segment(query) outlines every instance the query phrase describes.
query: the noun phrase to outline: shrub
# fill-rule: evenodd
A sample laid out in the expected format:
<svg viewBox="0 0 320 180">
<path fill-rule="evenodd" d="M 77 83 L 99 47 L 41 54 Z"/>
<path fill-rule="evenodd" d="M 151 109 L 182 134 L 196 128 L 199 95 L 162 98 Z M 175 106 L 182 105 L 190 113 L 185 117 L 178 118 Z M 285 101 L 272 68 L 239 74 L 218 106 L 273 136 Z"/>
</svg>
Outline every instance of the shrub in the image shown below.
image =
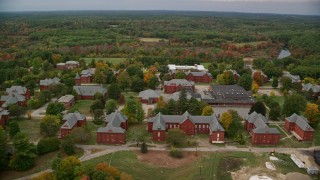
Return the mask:
<svg viewBox="0 0 320 180">
<path fill-rule="evenodd" d="M 37 145 L 37 148 L 38 154 L 43 154 L 54 151 L 58 150 L 60 145 L 60 140 L 58 138 L 54 137 L 44 137 L 46 138 L 42 138 Z"/>
<path fill-rule="evenodd" d="M 147 153 L 148 152 L 148 148 L 146 143 L 144 141 L 141 146 L 141 153 Z"/>
<path fill-rule="evenodd" d="M 73 140 L 69 137 L 65 137 L 67 138 L 64 140 L 63 139 L 62 146 L 62 147 L 64 151 L 67 155 L 71 155 L 75 153 L 75 144 Z"/>
<path fill-rule="evenodd" d="M 171 157 L 178 158 L 182 158 L 183 156 L 183 152 L 179 149 L 172 147 L 169 153 Z"/>
<path fill-rule="evenodd" d="M 57 169 L 62 160 L 61 158 L 55 158 L 52 162 L 51 164 L 51 168 L 54 170 L 58 170 Z"/>
</svg>

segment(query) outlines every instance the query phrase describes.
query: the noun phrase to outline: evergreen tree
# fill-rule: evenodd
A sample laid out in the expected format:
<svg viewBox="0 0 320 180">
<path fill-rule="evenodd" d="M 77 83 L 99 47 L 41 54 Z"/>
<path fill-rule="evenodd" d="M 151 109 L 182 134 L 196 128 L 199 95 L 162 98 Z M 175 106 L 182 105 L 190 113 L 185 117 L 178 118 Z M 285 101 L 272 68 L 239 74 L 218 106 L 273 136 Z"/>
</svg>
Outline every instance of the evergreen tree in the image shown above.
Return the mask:
<svg viewBox="0 0 320 180">
<path fill-rule="evenodd" d="M 178 113 L 180 114 L 184 114 L 183 113 L 188 110 L 188 104 L 187 93 L 185 89 L 182 89 L 180 92 L 180 94 L 179 99 L 177 105 L 178 109 Z"/>
<path fill-rule="evenodd" d="M 257 101 L 251 108 L 249 112 L 249 114 L 250 114 L 255 111 L 257 113 L 259 113 L 263 115 L 264 117 L 266 114 L 266 108 L 263 102 L 259 101 Z"/>
</svg>

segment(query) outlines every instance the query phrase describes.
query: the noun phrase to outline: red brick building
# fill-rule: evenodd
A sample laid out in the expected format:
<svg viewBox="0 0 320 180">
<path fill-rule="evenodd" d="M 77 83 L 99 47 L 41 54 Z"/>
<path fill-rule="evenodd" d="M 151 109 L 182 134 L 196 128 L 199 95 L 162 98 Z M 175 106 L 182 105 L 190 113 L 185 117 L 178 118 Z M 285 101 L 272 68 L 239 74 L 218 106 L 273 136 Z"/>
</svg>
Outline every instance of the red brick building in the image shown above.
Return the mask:
<svg viewBox="0 0 320 180">
<path fill-rule="evenodd" d="M 124 115 L 118 111 L 117 111 L 105 116 L 106 127 L 100 127 L 97 131 L 97 143 L 106 144 L 125 144 L 126 140 L 125 132 L 128 128 L 128 118 Z"/>
<path fill-rule="evenodd" d="M 200 72 L 187 72 L 186 75 L 187 75 L 186 78 L 188 81 L 194 81 L 196 83 L 212 83 L 212 77 L 211 73 L 205 72 L 206 71 L 202 71 Z"/>
<path fill-rule="evenodd" d="M 255 112 L 252 112 L 245 120 L 244 126 L 245 130 L 251 134 L 251 143 L 255 145 L 274 145 L 279 143 L 280 137 L 280 133 L 277 128 L 269 128 L 268 125 L 268 119 L 264 116 Z"/>
<path fill-rule="evenodd" d="M 82 114 L 78 113 L 80 112 L 77 112 L 73 113 L 69 113 L 63 116 L 63 120 L 62 118 L 63 124 L 60 129 L 60 137 L 63 138 L 67 135 L 76 127 L 80 127 L 86 124 L 86 117 Z"/>
<path fill-rule="evenodd" d="M 218 121 L 217 117 L 214 114 L 210 116 L 193 116 L 186 112 L 182 115 L 163 115 L 159 112 L 155 117 L 149 118 L 147 128 L 148 132 L 152 133 L 152 137 L 154 141 L 165 141 L 166 137 L 166 133 L 169 129 L 178 128 L 185 132 L 187 135 L 204 134 L 209 134 L 209 142 L 214 143 L 224 143 L 224 135 L 225 131 Z"/>
<path fill-rule="evenodd" d="M 90 85 L 86 86 L 73 86 L 73 90 L 76 91 L 76 92 L 78 96 L 77 98 L 81 100 L 81 99 L 88 100 L 93 100 L 96 93 L 99 93 L 105 96 L 107 96 L 107 90 L 101 85 L 99 86 L 95 85 L 93 86 Z"/>
<path fill-rule="evenodd" d="M 8 110 L 6 110 L 2 108 L 0 108 L 0 127 L 1 125 L 4 129 L 5 127 L 5 126 L 9 118 L 9 114 Z"/>
<path fill-rule="evenodd" d="M 65 108 L 65 109 L 69 109 L 71 107 L 75 105 L 75 99 L 73 95 L 67 95 L 60 97 L 58 100 L 58 102 L 64 104 Z"/>
<path fill-rule="evenodd" d="M 313 139 L 314 130 L 308 123 L 307 119 L 294 113 L 294 114 L 289 117 L 286 117 L 285 120 L 285 129 L 289 132 L 290 132 L 300 141 L 312 141 Z"/>
<path fill-rule="evenodd" d="M 160 97 L 160 96 L 156 91 L 148 89 L 148 90 L 141 91 L 138 96 L 138 97 L 142 103 L 151 104 L 158 102 L 158 101 Z"/>
<path fill-rule="evenodd" d="M 93 77 L 95 73 L 95 68 L 90 68 L 86 70 L 83 70 L 81 73 L 80 80 L 81 84 L 89 84 L 93 82 Z"/>
<path fill-rule="evenodd" d="M 5 95 L 1 96 L 0 101 L 0 106 L 3 108 L 7 108 L 10 106 L 8 105 L 16 104 L 20 106 L 26 107 L 27 105 L 27 100 L 30 99 L 30 92 L 27 88 L 20 86 L 12 86 L 11 88 L 7 88 L 6 91 L 7 95 Z"/>
<path fill-rule="evenodd" d="M 164 93 L 173 93 L 179 91 L 184 88 L 184 89 L 188 89 L 194 92 L 195 88 L 195 83 L 193 81 L 189 81 L 185 79 L 173 79 L 169 81 L 164 81 Z"/>
<path fill-rule="evenodd" d="M 40 91 L 46 90 L 50 87 L 48 86 L 60 84 L 60 79 L 56 77 L 52 79 L 47 79 L 47 78 L 43 80 L 40 80 L 40 84 L 39 82 L 40 87 Z"/>
</svg>

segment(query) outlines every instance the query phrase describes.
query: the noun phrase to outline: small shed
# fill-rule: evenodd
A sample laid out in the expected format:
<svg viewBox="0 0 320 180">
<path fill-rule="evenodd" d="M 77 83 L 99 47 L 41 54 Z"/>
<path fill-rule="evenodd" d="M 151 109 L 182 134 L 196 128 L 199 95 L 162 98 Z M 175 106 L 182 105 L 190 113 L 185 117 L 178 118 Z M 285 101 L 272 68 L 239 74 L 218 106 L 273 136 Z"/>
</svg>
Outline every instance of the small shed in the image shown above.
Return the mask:
<svg viewBox="0 0 320 180">
<path fill-rule="evenodd" d="M 311 167 L 307 167 L 307 173 L 311 175 L 317 175 L 319 173 L 319 169 L 318 168 L 314 166 L 309 166 Z"/>
</svg>

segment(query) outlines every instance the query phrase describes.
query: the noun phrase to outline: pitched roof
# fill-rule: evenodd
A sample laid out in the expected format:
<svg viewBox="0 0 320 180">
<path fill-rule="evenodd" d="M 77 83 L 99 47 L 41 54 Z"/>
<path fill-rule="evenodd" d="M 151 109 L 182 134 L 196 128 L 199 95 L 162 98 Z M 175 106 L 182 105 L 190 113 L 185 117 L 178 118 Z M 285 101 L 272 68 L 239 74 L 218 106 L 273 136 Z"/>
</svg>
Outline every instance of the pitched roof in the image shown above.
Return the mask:
<svg viewBox="0 0 320 180">
<path fill-rule="evenodd" d="M 267 122 L 268 124 L 268 119 L 266 117 L 259 113 L 256 113 L 255 111 L 248 115 L 248 116 L 245 120 L 249 122 L 249 123 L 253 123 L 255 127 L 256 128 L 251 131 L 257 134 L 280 134 L 280 133 L 277 128 L 272 128 L 268 127 Z"/>
<path fill-rule="evenodd" d="M 203 65 L 199 65 L 195 64 L 194 66 L 182 65 L 168 64 L 168 67 L 170 71 L 174 70 L 178 70 L 176 69 L 181 70 L 196 69 L 200 71 L 204 71 L 205 69 Z"/>
<path fill-rule="evenodd" d="M 276 128 L 270 128 L 267 126 L 265 127 L 261 127 L 253 129 L 252 131 L 257 134 L 280 134 L 279 130 Z"/>
<path fill-rule="evenodd" d="M 80 77 L 79 73 L 76 73 L 75 79 L 80 79 Z"/>
<path fill-rule="evenodd" d="M 287 77 L 291 79 L 292 81 L 292 83 L 297 82 L 301 82 L 300 77 L 299 75 L 293 75 L 289 72 L 284 72 L 283 77 Z"/>
<path fill-rule="evenodd" d="M 68 65 L 72 65 L 71 64 L 75 65 L 79 65 L 79 62 L 77 61 L 68 61 L 64 64 Z"/>
<path fill-rule="evenodd" d="M 297 115 L 295 112 L 294 114 L 293 114 L 289 117 L 285 118 L 290 122 L 292 122 L 299 126 L 302 130 L 307 131 L 314 131 L 314 130 L 308 123 L 307 119 L 305 117 Z"/>
<path fill-rule="evenodd" d="M 56 77 L 52 79 L 47 79 L 47 78 L 43 80 L 42 81 L 41 79 L 39 84 L 43 86 L 55 85 L 60 83 L 60 79 Z"/>
<path fill-rule="evenodd" d="M 5 109 L 1 108 L 0 109 L 0 120 L 1 118 L 1 117 L 5 115 L 9 115 L 9 111 Z"/>
<path fill-rule="evenodd" d="M 11 86 L 10 88 L 6 88 L 6 92 L 9 94 L 15 92 L 17 92 L 19 94 L 25 94 L 27 92 L 27 88 L 22 86 Z"/>
<path fill-rule="evenodd" d="M 106 127 L 102 127 L 98 128 L 97 132 L 108 133 L 123 133 L 126 131 L 121 127 L 121 123 L 124 122 L 126 122 L 128 118 L 125 115 L 118 111 L 117 111 L 105 116 L 105 122 L 109 122 L 108 123 Z"/>
<path fill-rule="evenodd" d="M 159 98 L 160 96 L 156 91 L 149 89 L 147 90 L 146 90 L 139 92 L 139 93 L 138 97 L 143 99 L 147 99 L 147 100 L 151 98 Z"/>
<path fill-rule="evenodd" d="M 196 84 L 192 81 L 189 81 L 185 79 L 173 79 L 169 81 L 164 81 L 164 85 L 173 85 L 180 86 L 178 85 L 185 86 L 193 86 Z"/>
<path fill-rule="evenodd" d="M 191 74 L 193 76 L 201 76 L 201 77 L 207 74 L 207 75 L 212 77 L 211 73 L 206 72 L 204 71 L 196 72 L 192 72 L 188 71 L 190 72 L 186 72 L 186 75 Z"/>
<path fill-rule="evenodd" d="M 312 90 L 312 92 L 316 93 L 320 92 L 320 85 L 314 85 L 310 83 L 306 83 L 308 84 L 302 84 L 302 89 L 303 91 L 307 91 Z"/>
<path fill-rule="evenodd" d="M 204 123 L 208 123 L 211 131 L 224 131 L 224 129 L 220 124 L 218 121 L 217 117 L 214 114 L 210 116 L 194 116 L 190 115 L 187 111 L 182 115 L 163 115 L 160 113 L 159 113 L 154 117 L 148 119 L 148 122 L 153 122 L 153 125 L 152 130 L 165 130 L 166 128 L 166 123 L 178 123 L 182 124 L 185 120 L 189 119 L 193 124 Z"/>
<path fill-rule="evenodd" d="M 95 68 L 90 68 L 85 70 L 84 69 L 81 73 L 81 76 L 90 77 L 88 76 L 93 76 L 95 72 Z"/>
<path fill-rule="evenodd" d="M 73 88 L 77 93 L 78 95 L 87 96 L 93 96 L 97 93 L 100 93 L 104 95 L 107 91 L 108 90 L 101 86 L 73 86 Z"/>
<path fill-rule="evenodd" d="M 4 101 L 4 104 L 3 102 L 2 107 L 6 108 L 7 107 L 13 104 L 16 104 L 18 102 L 22 102 L 26 100 L 25 96 L 21 95 L 20 94 L 16 92 L 13 92 L 8 95 L 5 95 L 1 96 L 1 97 L 0 101 Z"/>
<path fill-rule="evenodd" d="M 63 116 L 63 120 L 66 121 L 61 127 L 61 129 L 72 129 L 75 125 L 77 122 L 78 121 L 82 121 L 86 119 L 86 117 L 82 114 L 78 113 L 80 112 L 75 112 L 73 113 L 69 113 Z"/>
<path fill-rule="evenodd" d="M 58 100 L 58 102 L 63 103 L 70 102 L 73 98 L 74 100 L 74 96 L 72 95 L 64 95 L 66 96 L 61 96 Z"/>
</svg>

